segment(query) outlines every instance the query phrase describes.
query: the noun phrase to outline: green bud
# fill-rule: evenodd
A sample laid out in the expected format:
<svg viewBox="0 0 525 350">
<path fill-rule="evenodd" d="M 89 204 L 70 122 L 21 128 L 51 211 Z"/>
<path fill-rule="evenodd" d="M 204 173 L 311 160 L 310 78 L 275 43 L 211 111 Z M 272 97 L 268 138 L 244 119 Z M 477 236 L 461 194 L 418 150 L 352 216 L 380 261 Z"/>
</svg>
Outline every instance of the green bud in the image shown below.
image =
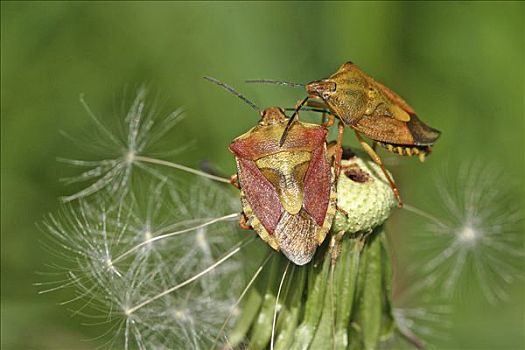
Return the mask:
<svg viewBox="0 0 525 350">
<path fill-rule="evenodd" d="M 339 208 L 345 211 L 348 215 L 346 216 L 339 212 L 336 215 L 332 228 L 334 232 L 344 231 L 350 233 L 367 232 L 380 225 L 389 217 L 391 209 L 395 206 L 396 202 L 393 192 L 387 180 L 380 167 L 371 161 L 366 161 L 358 157 L 352 157 L 351 159 L 342 161 L 342 167 L 337 186 L 338 197 L 337 202 Z"/>
</svg>

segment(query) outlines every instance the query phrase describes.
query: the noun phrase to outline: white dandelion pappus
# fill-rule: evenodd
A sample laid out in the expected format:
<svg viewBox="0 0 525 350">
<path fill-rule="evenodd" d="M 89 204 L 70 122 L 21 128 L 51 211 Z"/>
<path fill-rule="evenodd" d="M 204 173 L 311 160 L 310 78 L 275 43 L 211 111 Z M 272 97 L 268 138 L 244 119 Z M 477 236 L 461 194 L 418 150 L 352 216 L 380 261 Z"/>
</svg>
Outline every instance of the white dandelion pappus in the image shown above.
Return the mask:
<svg viewBox="0 0 525 350">
<path fill-rule="evenodd" d="M 473 278 L 489 302 L 507 299 L 506 286 L 518 278 L 523 277 L 522 263 L 525 256 L 523 245 L 524 234 L 522 209 L 517 204 L 516 191 L 512 191 L 502 170 L 493 164 L 486 164 L 479 162 L 462 165 L 456 177 L 444 176 L 437 182 L 437 187 L 445 215 L 439 218 L 407 205 L 406 209 L 429 219 L 428 230 L 431 234 L 421 235 L 416 248 L 426 261 L 421 270 L 424 277 L 423 286 L 439 286 L 446 296 L 451 296 L 460 285 L 472 285 Z"/>
<path fill-rule="evenodd" d="M 133 246 L 121 255 L 127 255 L 139 250 L 153 254 L 165 263 L 170 260 L 175 273 L 180 265 L 184 265 L 184 270 L 192 270 L 208 266 L 219 255 L 238 242 L 241 237 L 236 233 L 239 208 L 237 203 L 226 189 L 204 180 L 197 179 L 190 184 L 182 186 L 176 186 L 170 179 L 155 184 L 151 184 L 138 196 L 134 190 L 130 197 L 137 214 L 130 218 L 129 229 L 135 235 L 130 235 Z M 176 239 L 178 244 L 187 248 L 173 251 L 166 255 L 161 254 L 164 245 L 170 242 L 169 237 Z M 188 264 L 194 263 L 199 265 L 191 269 Z M 220 225 L 213 225 L 220 222 Z"/>
<path fill-rule="evenodd" d="M 396 349 L 402 344 L 408 342 L 419 349 L 424 349 L 432 345 L 436 346 L 448 340 L 448 335 L 450 332 L 451 323 L 449 319 L 452 312 L 450 306 L 444 305 L 426 305 L 417 307 L 396 307 L 392 310 L 397 330 L 399 336 L 392 339 L 384 345 L 384 349 Z"/>
<path fill-rule="evenodd" d="M 211 220 L 191 220 L 193 227 L 182 228 L 182 224 L 176 225 L 166 222 L 164 228 L 153 219 L 159 216 L 153 213 L 144 223 L 157 228 L 149 239 L 133 226 L 141 220 L 131 205 L 106 206 L 97 194 L 91 199 L 98 200 L 93 205 L 85 200 L 70 205 L 58 216 L 50 216 L 45 225 L 55 241 L 55 251 L 64 257 L 62 269 L 66 279 L 53 284 L 42 284 L 43 292 L 72 287 L 76 290 L 76 296 L 62 304 L 77 304 L 76 313 L 94 320 L 94 324 L 103 325 L 107 328 L 108 346 L 149 348 L 153 343 L 168 349 L 175 344 L 195 344 L 194 349 L 211 344 L 233 304 L 242 284 L 239 263 L 233 258 L 247 242 L 232 232 L 221 241 L 217 238 L 214 242 L 206 243 L 208 248 L 204 254 L 208 260 L 199 257 L 196 251 L 187 248 L 188 237 L 195 237 L 200 229 L 212 236 L 214 224 L 233 220 L 233 214 Z M 176 230 L 169 232 L 165 228 L 177 226 Z M 208 187 L 202 190 L 212 194 Z M 225 287 L 223 277 L 229 282 Z M 169 259 L 174 252 L 177 257 Z"/>
<path fill-rule="evenodd" d="M 450 335 L 452 327 L 452 321 L 453 309 L 447 300 L 429 294 L 427 288 L 422 288 L 412 281 L 416 281 L 421 278 L 416 275 L 410 275 L 408 268 L 401 272 L 398 268 L 394 268 L 395 273 L 404 276 L 405 281 L 399 281 L 394 278 L 396 282 L 393 286 L 392 315 L 395 322 L 396 332 L 396 336 L 388 340 L 382 347 L 386 349 L 395 349 L 406 346 L 407 342 L 419 349 L 432 348 L 442 346 L 450 341 Z"/>
<path fill-rule="evenodd" d="M 183 117 L 183 110 L 180 108 L 161 118 L 157 116 L 157 111 L 155 107 L 147 108 L 145 102 L 147 96 L 146 89 L 142 87 L 137 92 L 136 96 L 120 126 L 123 130 L 120 136 L 113 132 L 95 114 L 87 104 L 82 95 L 80 100 L 86 111 L 98 130 L 100 138 L 92 140 L 86 144 L 97 143 L 101 145 L 99 149 L 108 154 L 105 159 L 93 160 L 83 160 L 59 159 L 71 165 L 86 169 L 80 175 L 62 180 L 68 184 L 83 182 L 92 182 L 76 193 L 62 198 L 66 202 L 89 196 L 103 190 L 122 199 L 128 192 L 132 178 L 134 168 L 138 168 L 159 179 L 166 177 L 150 165 L 161 165 L 187 172 L 221 182 L 229 182 L 228 180 L 178 164 L 164 160 L 153 158 L 147 155 L 155 144 L 159 142 Z M 176 153 L 176 149 L 169 153 Z"/>
<path fill-rule="evenodd" d="M 217 340 L 217 336 L 234 322 L 228 320 L 245 283 L 240 262 L 238 258 L 243 247 L 254 240 L 255 235 L 238 235 L 235 223 L 239 218 L 239 202 L 224 188 L 209 179 L 230 184 L 229 180 L 164 160 L 149 157 L 153 144 L 164 135 L 182 117 L 179 109 L 160 121 L 155 118 L 155 110 L 145 108 L 145 89 L 140 89 L 124 120 L 124 130 L 120 138 L 102 123 L 82 100 L 85 107 L 104 139 L 88 141 L 89 146 L 98 142 L 112 155 L 97 161 L 67 161 L 74 165 L 89 169 L 69 182 L 87 181 L 89 185 L 77 193 L 65 198 L 68 203 L 58 215 L 50 216 L 43 226 L 53 241 L 52 248 L 61 260 L 55 267 L 62 276 L 60 281 L 41 283 L 42 293 L 71 287 L 76 293 L 74 297 L 64 303 L 75 309 L 74 314 L 94 320 L 93 324 L 105 327 L 101 338 L 106 338 L 108 347 L 129 348 L 170 348 L 177 347 L 208 348 Z M 197 175 L 198 179 L 187 184 L 173 175 L 170 168 Z M 143 170 L 144 177 L 135 177 L 135 169 Z"/>
</svg>

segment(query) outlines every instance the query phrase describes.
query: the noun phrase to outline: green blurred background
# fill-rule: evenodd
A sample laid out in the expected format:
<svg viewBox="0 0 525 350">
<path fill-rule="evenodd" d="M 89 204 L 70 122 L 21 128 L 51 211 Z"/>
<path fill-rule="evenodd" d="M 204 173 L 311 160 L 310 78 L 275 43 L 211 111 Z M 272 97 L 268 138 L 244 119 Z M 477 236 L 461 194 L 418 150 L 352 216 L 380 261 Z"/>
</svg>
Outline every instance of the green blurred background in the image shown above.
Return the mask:
<svg viewBox="0 0 525 350">
<path fill-rule="evenodd" d="M 92 3 L 28 2 L 1 2 L 1 41 L 2 273 L 2 349 L 93 349 L 98 343 L 85 340 L 96 334 L 56 303 L 67 298 L 64 292 L 39 296 L 33 283 L 43 280 L 37 273 L 54 260 L 38 243 L 43 233 L 35 227 L 45 214 L 59 208 L 58 197 L 72 191 L 57 180 L 71 170 L 54 160 L 58 157 L 82 157 L 83 153 L 60 134 L 60 130 L 76 136 L 93 127 L 77 99 L 82 92 L 99 116 L 111 118 L 123 90 L 144 83 L 164 98 L 168 107 L 184 106 L 188 116 L 178 127 L 174 147 L 190 141 L 191 148 L 178 157 L 182 163 L 195 167 L 201 159 L 210 159 L 226 172 L 234 172 L 234 162 L 227 148 L 228 142 L 255 124 L 257 117 L 247 105 L 200 78 L 208 74 L 230 83 L 261 106 L 292 106 L 303 91 L 274 86 L 244 85 L 245 78 L 272 78 L 304 82 L 328 76 L 349 59 L 404 97 L 414 106 L 421 118 L 444 133 L 431 156 L 423 166 L 413 159 L 402 159 L 392 168 L 406 203 L 430 203 L 431 174 L 447 165 L 454 166 L 470 158 L 502 164 L 508 177 L 515 180 L 518 198 L 524 198 L 524 149 L 525 5 L 511 2 L 428 3 L 256 2 L 251 3 L 207 2 Z M 512 284 L 510 302 L 490 307 L 475 287 L 457 303 L 449 336 L 435 346 L 444 349 L 524 349 L 524 283 Z M 404 215 L 395 215 L 391 224 L 400 241 L 410 229 Z M 411 262 L 399 242 L 398 260 Z M 356 144 L 349 132 L 348 144 Z"/>
</svg>

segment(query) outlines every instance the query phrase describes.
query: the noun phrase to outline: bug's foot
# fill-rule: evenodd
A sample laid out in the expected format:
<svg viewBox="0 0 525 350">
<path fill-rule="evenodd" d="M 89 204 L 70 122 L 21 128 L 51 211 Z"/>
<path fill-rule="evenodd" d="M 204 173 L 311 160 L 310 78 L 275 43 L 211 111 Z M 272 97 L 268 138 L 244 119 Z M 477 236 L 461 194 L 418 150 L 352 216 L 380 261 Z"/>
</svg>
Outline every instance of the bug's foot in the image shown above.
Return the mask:
<svg viewBox="0 0 525 350">
<path fill-rule="evenodd" d="M 241 216 L 239 220 L 239 225 L 241 229 L 248 230 L 252 230 L 253 228 L 248 224 L 247 219 L 244 213 L 241 213 Z"/>
<path fill-rule="evenodd" d="M 238 189 L 240 189 L 240 185 L 238 181 L 238 177 L 237 174 L 235 174 L 230 177 L 230 184 L 237 188 Z"/>
<path fill-rule="evenodd" d="M 347 213 L 344 209 L 340 208 L 337 204 L 336 206 L 336 210 L 343 215 L 348 218 L 349 216 L 348 211 Z"/>
</svg>

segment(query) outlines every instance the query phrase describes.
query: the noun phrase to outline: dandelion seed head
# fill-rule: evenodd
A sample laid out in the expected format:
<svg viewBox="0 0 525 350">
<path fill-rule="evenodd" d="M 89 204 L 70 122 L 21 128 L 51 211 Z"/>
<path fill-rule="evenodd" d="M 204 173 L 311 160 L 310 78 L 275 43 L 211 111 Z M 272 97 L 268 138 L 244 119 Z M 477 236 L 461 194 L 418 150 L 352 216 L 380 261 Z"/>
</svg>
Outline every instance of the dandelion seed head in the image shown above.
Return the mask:
<svg viewBox="0 0 525 350">
<path fill-rule="evenodd" d="M 429 290 L 420 288 L 413 280 L 418 278 L 417 274 L 407 276 L 408 271 L 404 271 L 403 276 L 409 280 L 403 281 L 394 280 L 392 314 L 397 330 L 397 336 L 389 338 L 382 348 L 389 349 L 405 348 L 408 343 L 423 345 L 426 348 L 432 348 L 441 346 L 449 340 L 452 326 L 453 307 L 445 300 L 429 294 Z"/>
<path fill-rule="evenodd" d="M 472 225 L 468 224 L 463 227 L 460 230 L 458 234 L 458 239 L 465 244 L 469 245 L 470 246 L 475 246 L 475 242 L 480 234 L 481 233 L 472 226 Z"/>
<path fill-rule="evenodd" d="M 109 348 L 139 349 L 210 348 L 244 285 L 243 266 L 237 256 L 245 236 L 237 234 L 237 222 L 240 210 L 238 199 L 225 189 L 210 182 L 206 174 L 181 165 L 150 157 L 155 150 L 154 146 L 180 119 L 183 112 L 179 109 L 163 118 L 158 118 L 154 106 L 146 107 L 146 90 L 139 89 L 121 124 L 123 132 L 113 132 L 104 119 L 97 117 L 84 100 L 81 100 L 98 131 L 98 147 L 96 160 L 65 160 L 70 164 L 85 169 L 79 176 L 65 180 L 69 183 L 86 183 L 85 188 L 65 198 L 63 211 L 49 217 L 42 226 L 49 233 L 50 247 L 57 255 L 56 274 L 61 278 L 41 284 L 48 286 L 42 292 L 71 288 L 75 296 L 63 302 L 75 310 L 74 314 L 93 320 L 93 324 L 102 325 L 106 333 L 101 337 Z M 207 179 L 194 178 L 187 183 L 172 173 L 181 170 Z M 97 144 L 93 139 L 81 143 L 85 145 Z M 233 324 L 233 317 L 226 328 Z"/>
<path fill-rule="evenodd" d="M 86 183 L 85 187 L 76 193 L 63 197 L 63 201 L 70 201 L 90 196 L 98 192 L 105 191 L 111 195 L 123 198 L 127 195 L 136 170 L 161 178 L 160 173 L 154 168 L 142 162 L 138 162 L 138 156 L 144 156 L 154 151 L 154 146 L 179 122 L 183 115 L 182 109 L 178 109 L 164 117 L 158 117 L 156 107 L 153 102 L 150 107 L 146 107 L 145 101 L 147 96 L 146 89 L 142 87 L 138 89 L 134 99 L 122 121 L 120 128 L 110 128 L 107 118 L 97 116 L 82 97 L 81 102 L 92 121 L 98 132 L 96 137 L 90 139 L 82 138 L 74 138 L 76 142 L 80 143 L 81 147 L 89 146 L 95 149 L 97 160 L 82 160 L 60 159 L 64 162 L 83 169 L 82 174 L 62 180 L 68 184 L 77 183 Z M 112 129 L 122 129 L 121 133 Z M 170 153 L 178 151 L 176 149 Z"/>
<path fill-rule="evenodd" d="M 237 306 L 235 306 L 232 311 L 232 316 L 236 317 L 236 316 L 240 315 L 241 311 L 241 309 Z"/>
<path fill-rule="evenodd" d="M 75 290 L 76 296 L 65 303 L 76 309 L 75 313 L 86 314 L 109 329 L 107 339 L 109 347 L 126 348 L 148 348 L 153 344 L 165 349 L 177 347 L 207 348 L 213 342 L 218 331 L 233 305 L 243 284 L 243 275 L 238 273 L 241 264 L 233 258 L 185 286 L 156 300 L 156 296 L 188 279 L 208 267 L 238 242 L 241 238 L 227 221 L 207 226 L 198 226 L 231 209 L 224 203 L 232 203 L 227 192 L 208 182 L 194 181 L 187 191 L 198 200 L 179 200 L 186 198 L 172 182 L 162 181 L 143 188 L 147 195 L 133 192 L 128 201 L 122 202 L 101 194 L 95 194 L 87 200 L 67 204 L 62 212 L 49 218 L 45 224 L 46 230 L 50 232 L 56 252 L 63 258 L 62 269 L 66 280 L 57 281 L 49 290 L 71 288 Z M 165 234 L 168 238 L 156 241 Z"/>
<path fill-rule="evenodd" d="M 209 248 L 206 237 L 205 236 L 205 230 L 201 228 L 197 230 L 197 234 L 195 236 L 197 245 L 204 251 L 207 251 Z"/>
<path fill-rule="evenodd" d="M 417 235 L 416 253 L 424 263 L 416 265 L 422 275 L 422 284 L 428 286 L 439 286 L 446 297 L 476 284 L 490 303 L 507 299 L 507 285 L 517 278 L 523 278 L 522 262 L 525 257 L 523 246 L 524 235 L 523 226 L 523 212 L 517 203 L 516 190 L 511 187 L 511 181 L 504 176 L 502 169 L 492 164 L 473 162 L 459 167 L 458 173 L 451 176 L 443 175 L 437 180 L 437 188 L 440 200 L 435 204 L 434 209 L 442 207 L 443 217 L 437 217 L 414 208 L 406 208 L 426 217 L 429 221 L 426 232 Z"/>
<path fill-rule="evenodd" d="M 174 315 L 175 319 L 180 320 L 186 320 L 190 317 L 187 311 L 188 310 L 174 310 Z"/>
<path fill-rule="evenodd" d="M 103 263 L 106 266 L 107 270 L 112 272 L 118 274 L 118 271 L 113 264 L 112 258 L 108 256 L 108 257 L 105 258 Z"/>
<path fill-rule="evenodd" d="M 420 307 L 397 307 L 393 309 L 393 316 L 397 327 L 404 337 L 415 337 L 412 339 L 418 339 L 427 345 L 443 343 L 447 341 L 451 326 L 450 317 L 452 313 L 450 306 L 446 305 L 425 305 Z"/>
<path fill-rule="evenodd" d="M 136 154 L 134 150 L 130 150 L 126 153 L 125 158 L 125 160 L 128 165 L 130 165 L 134 163 Z"/>
</svg>

